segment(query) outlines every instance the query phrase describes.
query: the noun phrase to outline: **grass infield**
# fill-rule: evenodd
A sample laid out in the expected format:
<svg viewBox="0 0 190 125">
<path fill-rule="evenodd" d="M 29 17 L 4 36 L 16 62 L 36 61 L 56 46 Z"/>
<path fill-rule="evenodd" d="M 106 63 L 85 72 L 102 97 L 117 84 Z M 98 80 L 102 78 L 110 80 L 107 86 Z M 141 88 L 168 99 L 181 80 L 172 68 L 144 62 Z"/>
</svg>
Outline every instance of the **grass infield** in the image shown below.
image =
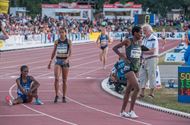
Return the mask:
<svg viewBox="0 0 190 125">
<path fill-rule="evenodd" d="M 145 92 L 145 96 L 143 99 L 139 99 L 141 100 L 145 102 L 146 102 L 156 105 L 167 108 L 176 110 L 188 113 L 190 113 L 190 103 L 179 103 L 178 100 L 178 91 L 177 89 L 169 88 L 160 88 L 162 89 L 157 89 L 155 92 L 155 98 L 153 99 L 149 97 L 148 98 L 148 94 L 149 90 L 146 90 Z"/>
</svg>

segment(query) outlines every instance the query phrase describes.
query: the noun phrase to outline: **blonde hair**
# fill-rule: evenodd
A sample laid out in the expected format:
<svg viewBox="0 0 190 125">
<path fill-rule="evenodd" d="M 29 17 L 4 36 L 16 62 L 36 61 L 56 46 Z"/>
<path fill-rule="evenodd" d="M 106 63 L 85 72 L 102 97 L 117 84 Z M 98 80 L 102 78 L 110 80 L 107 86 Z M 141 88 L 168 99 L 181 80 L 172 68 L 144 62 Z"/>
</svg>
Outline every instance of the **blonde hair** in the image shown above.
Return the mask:
<svg viewBox="0 0 190 125">
<path fill-rule="evenodd" d="M 152 33 L 154 32 L 152 26 L 148 24 L 143 24 L 142 27 L 143 30 L 145 28 Z"/>
</svg>

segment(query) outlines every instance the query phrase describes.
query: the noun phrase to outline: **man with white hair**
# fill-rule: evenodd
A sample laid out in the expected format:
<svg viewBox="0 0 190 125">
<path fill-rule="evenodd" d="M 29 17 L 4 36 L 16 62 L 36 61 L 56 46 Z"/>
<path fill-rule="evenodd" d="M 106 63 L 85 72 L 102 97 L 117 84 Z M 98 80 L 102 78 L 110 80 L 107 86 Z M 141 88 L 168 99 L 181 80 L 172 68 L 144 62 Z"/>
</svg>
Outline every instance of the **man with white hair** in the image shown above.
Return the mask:
<svg viewBox="0 0 190 125">
<path fill-rule="evenodd" d="M 142 63 L 139 74 L 139 81 L 140 81 L 139 85 L 141 89 L 140 95 L 140 98 L 144 97 L 144 92 L 146 85 L 148 82 L 149 81 L 150 92 L 149 93 L 149 97 L 154 98 L 154 90 L 156 86 L 156 71 L 158 60 L 158 52 L 159 48 L 158 41 L 157 37 L 154 35 L 152 27 L 148 24 L 144 24 L 142 27 L 144 35 L 145 35 L 143 40 L 142 43 L 145 46 L 150 50 L 146 51 L 143 51 L 142 59 Z"/>
</svg>

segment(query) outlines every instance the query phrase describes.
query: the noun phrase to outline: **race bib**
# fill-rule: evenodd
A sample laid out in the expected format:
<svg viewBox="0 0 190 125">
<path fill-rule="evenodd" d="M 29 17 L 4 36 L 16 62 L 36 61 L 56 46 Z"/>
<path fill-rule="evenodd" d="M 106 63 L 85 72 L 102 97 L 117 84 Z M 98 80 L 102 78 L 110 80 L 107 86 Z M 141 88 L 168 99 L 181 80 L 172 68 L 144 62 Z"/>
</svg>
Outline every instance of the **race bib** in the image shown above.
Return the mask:
<svg viewBox="0 0 190 125">
<path fill-rule="evenodd" d="M 66 44 L 62 44 L 62 46 L 58 46 L 57 49 L 57 53 L 60 54 L 66 54 L 68 51 L 68 45 Z"/>
<path fill-rule="evenodd" d="M 130 66 L 125 65 L 122 72 L 127 71 L 130 69 Z"/>
<path fill-rule="evenodd" d="M 139 49 L 132 49 L 131 52 L 131 58 L 140 58 L 141 54 L 141 50 Z"/>
<path fill-rule="evenodd" d="M 107 45 L 107 40 L 103 40 L 102 42 L 101 40 L 101 46 L 103 46 Z"/>
</svg>

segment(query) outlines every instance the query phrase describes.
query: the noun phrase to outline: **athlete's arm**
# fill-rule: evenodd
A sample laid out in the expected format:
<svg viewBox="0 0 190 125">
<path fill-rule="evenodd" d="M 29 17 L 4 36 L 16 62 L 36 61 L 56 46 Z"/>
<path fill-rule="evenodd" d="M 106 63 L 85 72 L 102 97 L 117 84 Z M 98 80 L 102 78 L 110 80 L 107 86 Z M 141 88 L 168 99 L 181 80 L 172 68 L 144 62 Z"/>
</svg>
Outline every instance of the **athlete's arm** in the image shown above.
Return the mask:
<svg viewBox="0 0 190 125">
<path fill-rule="evenodd" d="M 23 94 L 27 94 L 26 90 L 20 85 L 20 80 L 18 79 L 16 79 L 16 83 L 18 87 L 18 88 Z"/>
<path fill-rule="evenodd" d="M 122 59 L 127 60 L 127 58 L 124 54 L 119 51 L 119 48 L 122 48 L 123 46 L 128 47 L 130 44 L 131 43 L 130 40 L 127 39 L 122 42 L 118 44 L 113 47 L 113 51 Z"/>
<path fill-rule="evenodd" d="M 55 41 L 54 47 L 53 50 L 50 61 L 49 60 L 48 69 L 52 68 L 51 67 L 51 63 L 55 55 L 57 47 L 57 42 L 59 41 Z"/>
<path fill-rule="evenodd" d="M 100 41 L 100 34 L 96 41 L 97 46 L 99 47 Z"/>
<path fill-rule="evenodd" d="M 109 35 L 108 36 L 108 43 L 111 44 L 112 42 L 112 41 Z"/>
<path fill-rule="evenodd" d="M 69 47 L 68 58 L 71 56 L 72 50 L 72 42 L 73 41 L 69 40 Z"/>
<path fill-rule="evenodd" d="M 34 77 L 30 76 L 30 78 L 32 81 L 32 83 L 31 88 L 33 84 L 34 86 L 34 87 L 30 89 L 30 92 L 34 91 L 36 89 L 40 86 L 40 84 Z"/>
</svg>

